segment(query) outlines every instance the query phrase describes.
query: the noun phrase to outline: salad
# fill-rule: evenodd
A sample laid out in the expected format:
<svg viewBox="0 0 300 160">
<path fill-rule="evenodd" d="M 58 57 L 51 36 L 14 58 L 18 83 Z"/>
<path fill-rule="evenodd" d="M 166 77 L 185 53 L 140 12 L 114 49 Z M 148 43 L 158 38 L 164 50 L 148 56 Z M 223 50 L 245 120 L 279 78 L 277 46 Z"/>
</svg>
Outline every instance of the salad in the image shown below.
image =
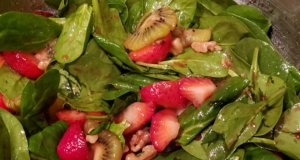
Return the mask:
<svg viewBox="0 0 300 160">
<path fill-rule="evenodd" d="M 300 108 L 298 94 L 300 90 L 300 71 L 282 58 L 267 36 L 272 23 L 256 8 L 245 5 L 239 5 L 232 0 L 173 0 L 169 1 L 145 0 L 44 0 L 47 4 L 57 10 L 55 14 L 39 10 L 33 13 L 9 12 L 0 14 L 0 159 L 69 160 L 147 160 L 151 159 L 158 160 L 198 160 L 300 159 Z"/>
</svg>

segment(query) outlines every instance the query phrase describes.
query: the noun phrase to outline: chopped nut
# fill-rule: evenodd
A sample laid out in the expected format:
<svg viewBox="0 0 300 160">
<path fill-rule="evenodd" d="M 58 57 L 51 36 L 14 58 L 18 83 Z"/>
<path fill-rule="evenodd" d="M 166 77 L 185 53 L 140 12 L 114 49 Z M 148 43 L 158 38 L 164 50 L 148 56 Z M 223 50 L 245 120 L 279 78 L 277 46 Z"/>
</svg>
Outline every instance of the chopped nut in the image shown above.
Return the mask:
<svg viewBox="0 0 300 160">
<path fill-rule="evenodd" d="M 183 52 L 183 46 L 180 40 L 180 38 L 175 38 L 172 42 L 172 43 L 171 47 L 170 52 L 175 56 Z"/>
<path fill-rule="evenodd" d="M 223 49 L 221 47 L 217 45 L 215 41 L 210 41 L 208 42 L 193 42 L 191 45 L 192 49 L 196 52 L 205 53 L 209 51 L 213 51 L 217 50 L 218 51 Z"/>
<path fill-rule="evenodd" d="M 138 130 L 132 137 L 130 141 L 130 148 L 133 152 L 137 152 L 142 149 L 145 145 L 151 141 L 150 138 L 150 133 L 145 129 L 143 130 Z"/>
<path fill-rule="evenodd" d="M 138 156 L 137 156 L 133 153 L 128 154 L 125 158 L 125 160 L 150 160 L 154 158 L 157 154 L 157 150 L 155 149 L 153 145 L 148 145 L 146 146 L 142 149 L 142 153 Z"/>
</svg>

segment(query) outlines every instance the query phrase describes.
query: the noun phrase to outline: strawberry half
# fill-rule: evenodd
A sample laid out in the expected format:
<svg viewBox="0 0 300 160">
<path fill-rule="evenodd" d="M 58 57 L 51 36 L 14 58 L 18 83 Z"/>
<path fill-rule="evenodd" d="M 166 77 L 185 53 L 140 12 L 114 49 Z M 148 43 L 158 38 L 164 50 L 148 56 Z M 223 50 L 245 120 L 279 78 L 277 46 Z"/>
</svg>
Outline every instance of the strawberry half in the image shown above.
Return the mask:
<svg viewBox="0 0 300 160">
<path fill-rule="evenodd" d="M 157 106 L 161 106 L 167 108 L 184 108 L 187 104 L 188 101 L 183 97 L 181 95 L 179 91 L 179 85 L 177 81 L 161 81 L 149 85 L 144 87 L 140 90 L 141 98 L 143 102 L 149 102 L 153 101 Z"/>
<path fill-rule="evenodd" d="M 31 79 L 36 79 L 41 76 L 44 72 L 44 70 L 39 69 L 38 66 L 38 61 L 34 56 L 34 54 L 30 53 L 26 53 L 15 51 L 4 51 L 3 54 L 4 61 L 5 61 L 8 66 L 9 66 L 18 73 L 22 75 Z"/>
<path fill-rule="evenodd" d="M 170 142 L 177 137 L 180 127 L 180 125 L 177 118 L 176 112 L 173 110 L 167 109 L 163 109 L 165 110 L 161 110 L 154 114 L 154 115 L 151 120 L 150 133 L 151 138 L 151 142 L 155 149 L 160 152 L 163 151 Z"/>
<path fill-rule="evenodd" d="M 75 123 L 71 125 L 64 134 L 57 147 L 57 153 L 61 160 L 88 160 L 89 158 L 88 149 L 87 144 L 85 139 L 84 134 L 79 124 L 77 123 Z"/>
<path fill-rule="evenodd" d="M 147 103 L 139 102 L 135 102 L 130 105 L 124 110 L 115 116 L 114 116 L 112 120 L 117 123 L 119 123 L 123 121 L 125 118 L 130 123 L 130 127 L 126 128 L 124 132 L 122 133 L 125 135 L 129 135 L 127 134 L 133 133 L 140 129 L 150 120 L 152 116 L 155 112 L 156 108 L 155 104 L 152 102 L 145 102 Z"/>
<path fill-rule="evenodd" d="M 180 94 L 187 99 L 193 102 L 193 103 L 195 107 L 199 107 L 206 99 L 210 97 L 213 92 L 214 92 L 216 88 L 215 84 L 210 80 L 212 79 L 206 78 L 190 77 L 188 78 L 183 78 L 179 80 L 180 88 Z"/>
<path fill-rule="evenodd" d="M 163 38 L 157 40 L 151 44 L 140 49 L 135 51 L 131 51 L 128 56 L 133 61 L 138 61 L 148 63 L 157 63 L 165 59 L 167 56 L 171 47 L 172 39 L 171 33 L 168 34 L 168 35 Z"/>
<path fill-rule="evenodd" d="M 6 105 L 3 100 L 3 95 L 4 94 L 0 93 L 0 108 L 2 108 L 13 114 L 14 114 L 14 111 L 6 106 Z"/>
<path fill-rule="evenodd" d="M 61 110 L 56 113 L 56 115 L 59 120 L 63 120 L 67 122 L 70 126 L 75 123 L 78 123 L 82 128 L 86 120 L 86 114 L 84 112 L 76 111 L 78 110 L 68 109 L 64 109 L 66 110 Z"/>
<path fill-rule="evenodd" d="M 0 69 L 4 63 L 4 59 L 1 53 L 0 56 Z"/>
</svg>

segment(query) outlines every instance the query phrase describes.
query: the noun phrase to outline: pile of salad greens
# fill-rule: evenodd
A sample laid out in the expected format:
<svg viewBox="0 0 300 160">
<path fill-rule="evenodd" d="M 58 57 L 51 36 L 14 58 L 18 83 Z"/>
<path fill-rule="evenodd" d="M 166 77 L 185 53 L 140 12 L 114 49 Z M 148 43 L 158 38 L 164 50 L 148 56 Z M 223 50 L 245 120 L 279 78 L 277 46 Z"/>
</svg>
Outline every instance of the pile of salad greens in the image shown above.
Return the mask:
<svg viewBox="0 0 300 160">
<path fill-rule="evenodd" d="M 107 112 L 107 116 L 91 116 L 87 118 L 107 120 L 98 127 L 90 134 L 98 134 L 102 129 L 107 128 L 115 132 L 124 145 L 123 131 L 129 125 L 124 122 L 117 124 L 109 121 L 112 116 L 118 113 L 132 103 L 140 100 L 139 91 L 141 87 L 163 80 L 178 80 L 182 75 L 199 77 L 203 76 L 211 77 L 218 86 L 218 90 L 198 108 L 190 104 L 178 117 L 181 127 L 178 136 L 163 153 L 159 154 L 155 159 L 174 160 L 214 159 L 218 160 L 231 159 L 280 159 L 271 152 L 282 152 L 286 159 L 300 159 L 300 106 L 297 94 L 300 90 L 300 71 L 282 58 L 269 39 L 268 34 L 271 25 L 270 21 L 256 8 L 244 5 L 238 5 L 232 0 L 117 0 L 44 0 L 48 5 L 58 10 L 58 15 L 48 18 L 30 13 L 8 12 L 0 15 L 0 51 L 15 50 L 27 52 L 34 52 L 41 49 L 54 38 L 58 38 L 55 47 L 55 54 L 45 73 L 38 80 L 31 80 L 18 74 L 5 64 L 0 69 L 0 91 L 6 98 L 13 100 L 21 96 L 18 114 L 14 115 L 0 108 L 0 159 L 59 159 L 55 149 L 68 126 L 66 122 L 60 121 L 51 124 L 47 122 L 48 109 L 59 97 L 68 107 L 78 110 L 87 112 L 102 111 Z M 210 28 L 212 32 L 211 40 L 216 41 L 218 45 L 222 47 L 222 51 L 209 52 L 205 54 L 196 53 L 190 48 L 186 48 L 183 53 L 177 56 L 170 56 L 159 64 L 134 63 L 129 58 L 123 44 L 129 33 L 133 33 L 136 24 L 143 14 L 163 6 L 168 6 L 173 9 L 178 17 L 178 25 L 186 28 Z M 229 67 L 224 67 L 221 63 L 224 59 L 230 63 Z"/>
</svg>

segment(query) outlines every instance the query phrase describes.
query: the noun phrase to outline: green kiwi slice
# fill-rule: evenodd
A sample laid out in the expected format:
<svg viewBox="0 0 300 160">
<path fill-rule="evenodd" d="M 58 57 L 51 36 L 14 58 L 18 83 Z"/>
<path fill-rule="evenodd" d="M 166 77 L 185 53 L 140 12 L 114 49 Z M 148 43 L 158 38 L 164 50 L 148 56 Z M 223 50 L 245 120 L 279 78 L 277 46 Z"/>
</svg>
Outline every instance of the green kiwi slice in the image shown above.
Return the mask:
<svg viewBox="0 0 300 160">
<path fill-rule="evenodd" d="M 149 12 L 144 15 L 139 21 L 136 27 L 136 31 L 132 34 L 125 40 L 124 45 L 126 48 L 133 51 L 138 50 L 148 45 L 149 45 L 156 40 L 164 37 L 165 36 L 176 27 L 177 21 L 177 17 L 175 13 L 175 11 L 168 7 L 163 7 L 165 8 L 160 8 L 154 11 Z"/>
</svg>

